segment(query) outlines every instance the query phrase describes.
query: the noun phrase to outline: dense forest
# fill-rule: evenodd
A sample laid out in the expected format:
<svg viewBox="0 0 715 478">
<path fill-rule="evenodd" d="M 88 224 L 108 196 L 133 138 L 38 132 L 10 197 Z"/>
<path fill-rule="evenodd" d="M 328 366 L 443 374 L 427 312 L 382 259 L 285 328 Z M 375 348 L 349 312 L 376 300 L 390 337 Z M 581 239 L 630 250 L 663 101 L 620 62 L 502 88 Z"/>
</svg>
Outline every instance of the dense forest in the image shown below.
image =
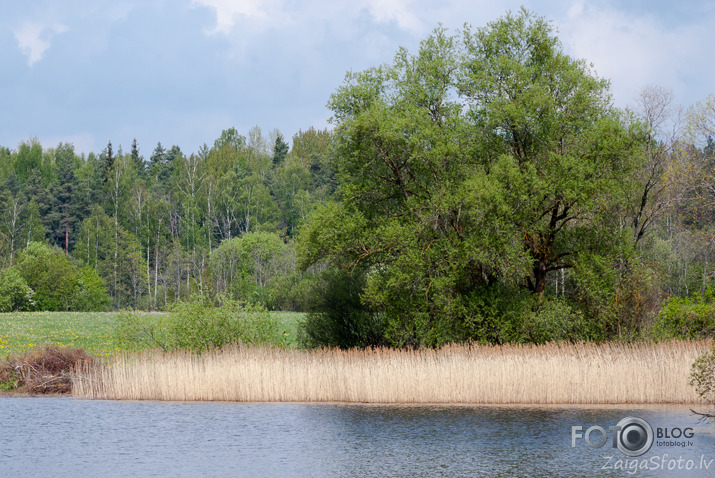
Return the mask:
<svg viewBox="0 0 715 478">
<path fill-rule="evenodd" d="M 614 108 L 606 81 L 597 77 L 586 63 L 566 56 L 549 23 L 524 12 L 507 16 L 479 30 L 453 35 L 437 28 L 414 55 L 400 49 L 393 64 L 351 74 L 330 98 L 333 129 L 298 131 L 289 140 L 276 130 L 266 134 L 256 126 L 244 135 L 230 127 L 212 143 L 191 154 L 157 143 L 150 152 L 133 141 L 127 151 L 111 142 L 100 152 L 78 155 L 71 144 L 43 145 L 35 138 L 0 151 L 0 310 L 161 310 L 189 297 L 228 297 L 283 310 L 311 310 L 305 331 L 314 343 L 336 345 L 431 345 L 466 340 L 493 342 L 634 338 L 646 333 L 661 336 L 701 336 L 715 333 L 713 270 L 715 134 L 715 97 L 686 108 L 675 105 L 668 89 L 645 87 L 632 110 Z"/>
<path fill-rule="evenodd" d="M 164 148 L 159 142 L 146 159 L 134 140 L 128 153 L 110 143 L 99 154 L 77 155 L 70 143 L 46 149 L 35 139 L 20 144 L 17 150 L 0 149 L 0 205 L 2 209 L 2 230 L 0 237 L 2 268 L 20 267 L 28 261 L 26 248 L 34 243 L 48 244 L 68 258 L 68 268 L 93 274 L 104 283 L 110 301 L 97 307 L 159 309 L 192 295 L 226 293 L 243 300 L 258 301 L 274 308 L 299 309 L 299 298 L 291 293 L 306 273 L 296 271 L 294 245 L 298 227 L 316 205 L 334 195 L 335 181 L 329 162 L 330 132 L 311 129 L 293 135 L 291 151 L 281 133 L 273 132 L 267 138 L 257 126 L 244 137 L 232 128 L 225 130 L 210 148 L 205 144 L 198 152 L 186 155 L 178 147 Z M 60 309 L 72 309 L 68 294 L 61 294 L 66 303 L 55 305 Z M 25 278 L 33 282 L 39 279 L 36 274 Z"/>
</svg>

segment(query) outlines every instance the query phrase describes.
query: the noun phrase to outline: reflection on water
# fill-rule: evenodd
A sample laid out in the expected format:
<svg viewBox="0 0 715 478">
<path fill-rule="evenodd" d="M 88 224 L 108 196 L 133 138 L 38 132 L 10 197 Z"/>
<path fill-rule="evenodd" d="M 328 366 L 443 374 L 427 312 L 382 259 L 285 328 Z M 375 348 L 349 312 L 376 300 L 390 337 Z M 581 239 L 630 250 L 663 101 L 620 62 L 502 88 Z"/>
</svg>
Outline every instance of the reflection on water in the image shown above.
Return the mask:
<svg viewBox="0 0 715 478">
<path fill-rule="evenodd" d="M 609 427 L 627 415 L 645 418 L 654 427 L 694 427 L 693 446 L 682 448 L 655 446 L 636 461 L 678 466 L 673 460 L 682 457 L 683 467 L 690 458 L 695 465 L 715 459 L 715 426 L 699 423 L 687 408 L 636 408 L 429 406 L 263 403 L 193 403 L 84 401 L 61 398 L 0 398 L 0 476 L 293 476 L 327 477 L 388 476 L 392 477 L 437 476 L 630 476 L 627 470 L 607 469 L 603 466 L 631 466 L 634 461 L 609 446 L 599 449 L 590 448 L 583 440 L 571 448 L 571 425 Z M 637 470 L 636 476 L 715 476 L 715 460 L 708 470 Z"/>
</svg>

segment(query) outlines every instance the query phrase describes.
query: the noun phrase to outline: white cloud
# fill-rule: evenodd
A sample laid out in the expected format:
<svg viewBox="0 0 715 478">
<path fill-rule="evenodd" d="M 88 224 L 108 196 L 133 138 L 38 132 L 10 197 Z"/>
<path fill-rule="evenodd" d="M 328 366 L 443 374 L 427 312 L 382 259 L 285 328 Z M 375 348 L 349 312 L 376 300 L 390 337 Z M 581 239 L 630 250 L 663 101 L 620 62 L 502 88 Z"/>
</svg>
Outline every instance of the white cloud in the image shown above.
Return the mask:
<svg viewBox="0 0 715 478">
<path fill-rule="evenodd" d="M 423 28 L 422 22 L 413 12 L 418 11 L 417 7 L 413 5 L 411 0 L 367 0 L 367 9 L 373 16 L 377 22 L 395 22 L 401 29 L 416 32 L 421 32 Z"/>
<path fill-rule="evenodd" d="M 212 8 L 215 10 L 216 18 L 216 27 L 206 33 L 215 34 L 219 33 L 226 34 L 230 33 L 236 24 L 237 20 L 241 18 L 262 24 L 274 23 L 277 20 L 281 20 L 283 16 L 280 0 L 271 0 L 267 1 L 257 0 L 244 0 L 240 1 L 228 0 L 192 0 L 192 5 L 196 6 Z"/>
<path fill-rule="evenodd" d="M 28 59 L 28 66 L 32 67 L 37 62 L 41 60 L 44 54 L 51 45 L 51 40 L 54 35 L 67 31 L 67 27 L 61 24 L 47 25 L 43 25 L 36 23 L 24 23 L 14 31 L 15 38 L 22 53 L 26 55 Z"/>
<path fill-rule="evenodd" d="M 556 22 L 559 29 L 559 36 L 569 53 L 574 57 L 583 58 L 592 63 L 599 76 L 612 79 L 612 91 L 619 105 L 630 105 L 642 87 L 654 84 L 678 91 L 687 91 L 688 76 L 702 68 L 703 59 L 707 52 L 703 50 L 707 36 L 707 25 L 663 23 L 665 19 L 588 2 L 580 1 L 573 4 L 564 18 Z M 680 101 L 690 101 L 685 95 L 681 95 Z"/>
<path fill-rule="evenodd" d="M 368 12 L 376 23 L 395 23 L 400 29 L 414 33 L 421 33 L 424 29 L 424 23 L 420 17 L 420 13 L 425 14 L 425 8 L 414 4 L 416 0 L 356 0 L 345 4 L 329 0 L 314 0 L 292 5 L 285 0 L 191 0 L 192 6 L 212 8 L 216 16 L 216 23 L 214 28 L 205 32 L 209 34 L 230 34 L 239 22 L 246 21 L 252 29 L 301 24 L 305 26 L 318 20 L 341 24 L 355 18 L 361 10 Z"/>
</svg>

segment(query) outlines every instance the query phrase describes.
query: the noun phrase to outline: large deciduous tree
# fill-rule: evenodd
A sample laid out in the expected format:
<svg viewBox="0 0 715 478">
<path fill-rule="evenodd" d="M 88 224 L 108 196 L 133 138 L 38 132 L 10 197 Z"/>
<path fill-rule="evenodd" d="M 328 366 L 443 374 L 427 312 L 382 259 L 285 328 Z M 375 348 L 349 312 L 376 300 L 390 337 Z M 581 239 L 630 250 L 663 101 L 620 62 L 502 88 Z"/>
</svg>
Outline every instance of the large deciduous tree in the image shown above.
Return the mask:
<svg viewBox="0 0 715 478">
<path fill-rule="evenodd" d="M 520 301 L 539 305 L 550 273 L 577 268 L 585 257 L 613 258 L 620 253 L 627 237 L 616 214 L 632 175 L 642 161 L 643 127 L 611 106 L 608 81 L 598 78 L 586 63 L 566 56 L 550 24 L 522 9 L 480 29 L 453 36 L 440 27 L 423 42 L 415 55 L 399 49 L 393 64 L 350 74 L 330 100 L 337 141 L 335 158 L 341 202 L 323 207 L 304 230 L 301 249 L 304 265 L 325 261 L 341 268 L 362 271 L 366 280 L 361 297 L 367 307 L 390 319 L 386 334 L 394 345 L 436 345 L 449 341 L 470 339 L 498 341 L 517 339 L 524 326 L 493 323 L 508 320 L 499 314 Z"/>
</svg>

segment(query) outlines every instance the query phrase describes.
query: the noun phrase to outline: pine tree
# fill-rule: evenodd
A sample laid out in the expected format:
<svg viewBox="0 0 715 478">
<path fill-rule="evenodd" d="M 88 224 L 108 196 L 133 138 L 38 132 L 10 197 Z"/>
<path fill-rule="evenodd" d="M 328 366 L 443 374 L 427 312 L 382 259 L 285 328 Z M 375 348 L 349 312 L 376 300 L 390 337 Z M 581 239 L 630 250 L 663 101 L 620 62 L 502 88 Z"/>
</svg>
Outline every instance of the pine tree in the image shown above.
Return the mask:
<svg viewBox="0 0 715 478">
<path fill-rule="evenodd" d="M 146 170 L 145 162 L 143 157 L 139 155 L 139 151 L 136 138 L 134 138 L 131 147 L 131 152 L 130 150 L 131 157 L 140 178 L 144 178 Z"/>
<path fill-rule="evenodd" d="M 104 163 L 104 181 L 106 182 L 110 175 L 114 165 L 115 158 L 113 154 L 112 144 L 110 140 L 107 146 L 103 153 Z"/>
<path fill-rule="evenodd" d="M 57 179 L 52 184 L 50 188 L 54 201 L 48 217 L 51 224 L 51 240 L 53 244 L 60 246 L 68 256 L 71 242 L 74 238 L 74 231 L 81 220 L 75 216 L 74 197 L 76 186 L 76 181 L 74 173 L 74 147 L 70 144 L 60 144 L 55 151 L 55 163 Z"/>
<path fill-rule="evenodd" d="M 285 141 L 282 134 L 278 133 L 275 142 L 274 146 L 273 163 L 274 167 L 275 167 L 283 163 L 288 153 L 289 145 Z"/>
</svg>

